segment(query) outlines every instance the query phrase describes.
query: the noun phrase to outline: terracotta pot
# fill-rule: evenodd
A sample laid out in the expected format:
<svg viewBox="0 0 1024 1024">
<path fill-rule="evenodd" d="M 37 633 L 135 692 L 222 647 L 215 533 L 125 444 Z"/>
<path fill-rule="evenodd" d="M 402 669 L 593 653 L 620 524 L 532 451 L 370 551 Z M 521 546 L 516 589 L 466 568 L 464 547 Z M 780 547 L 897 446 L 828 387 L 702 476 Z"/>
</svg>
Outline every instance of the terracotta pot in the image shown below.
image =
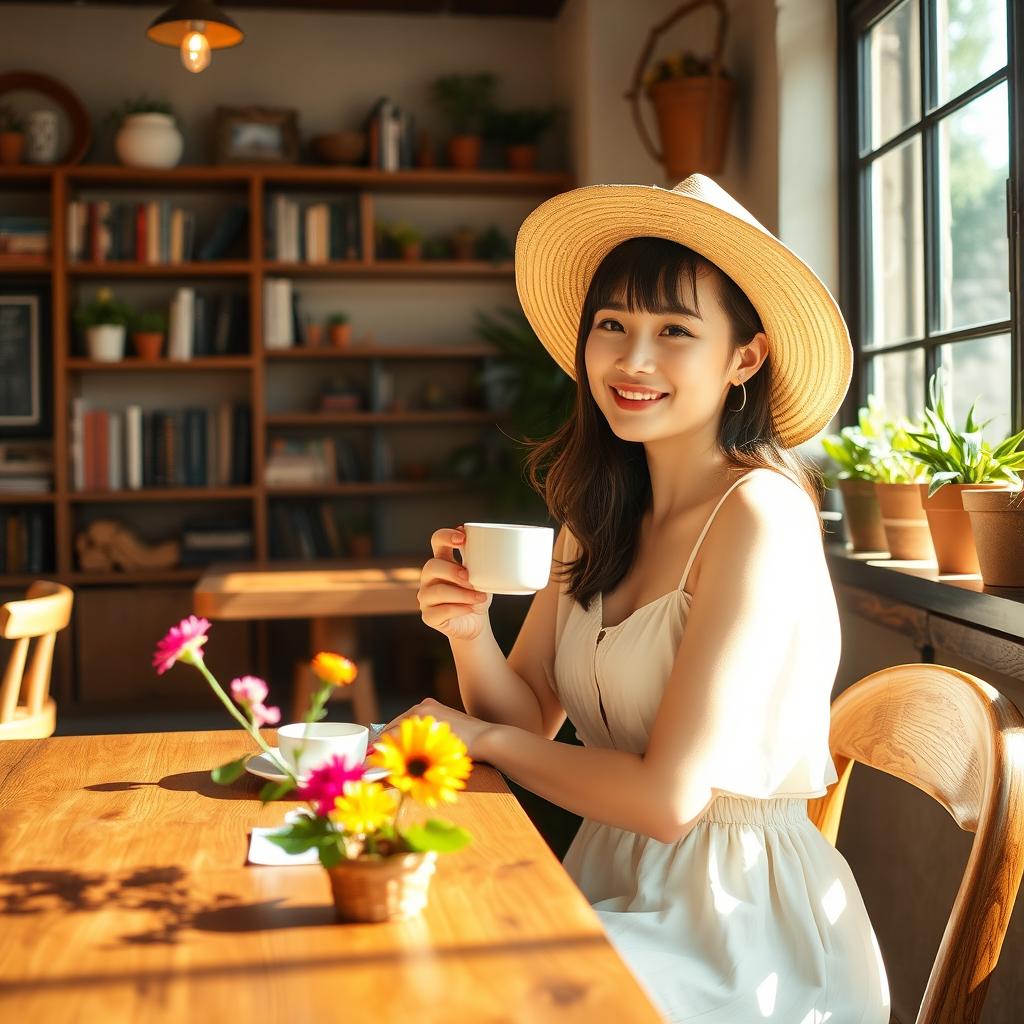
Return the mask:
<svg viewBox="0 0 1024 1024">
<path fill-rule="evenodd" d="M 457 234 L 453 235 L 451 241 L 453 258 L 457 260 L 472 260 L 476 258 L 476 249 L 477 237 L 475 233 Z"/>
<path fill-rule="evenodd" d="M 143 361 L 155 361 L 160 358 L 164 339 L 164 332 L 144 332 L 138 331 L 132 333 L 132 342 L 137 356 Z"/>
<path fill-rule="evenodd" d="M 854 552 L 883 552 L 888 550 L 888 543 L 883 525 L 874 482 L 869 480 L 849 479 L 839 479 L 838 486 L 842 499 L 850 541 Z"/>
<path fill-rule="evenodd" d="M 11 165 L 21 163 L 26 141 L 26 135 L 22 132 L 5 131 L 0 133 L 0 164 Z"/>
<path fill-rule="evenodd" d="M 976 490 L 965 491 L 961 499 L 970 519 L 983 583 L 988 586 L 1024 587 L 1024 492 L 992 489 Z"/>
<path fill-rule="evenodd" d="M 505 147 L 506 165 L 510 170 L 528 172 L 535 170 L 537 157 L 538 147 L 532 144 L 518 144 Z"/>
<path fill-rule="evenodd" d="M 422 242 L 417 241 L 404 244 L 401 249 L 403 260 L 412 261 L 418 261 L 422 259 Z"/>
<path fill-rule="evenodd" d="M 962 497 L 965 490 L 1008 490 L 1008 485 L 1003 483 L 984 484 L 947 484 L 940 488 L 933 497 L 927 498 L 928 484 L 919 484 L 921 501 L 927 517 L 939 572 L 958 574 L 978 574 L 980 570 L 970 519 L 964 508 Z"/>
<path fill-rule="evenodd" d="M 921 504 L 919 485 L 915 483 L 876 483 L 875 486 L 881 512 L 890 558 L 902 560 L 934 560 L 935 554 L 924 509 Z"/>
<path fill-rule="evenodd" d="M 331 324 L 329 328 L 329 335 L 331 344 L 335 347 L 340 348 L 345 348 L 351 343 L 351 323 L 345 323 L 343 324 Z"/>
<path fill-rule="evenodd" d="M 449 164 L 453 169 L 468 170 L 476 170 L 479 164 L 481 145 L 481 137 L 472 135 L 459 135 L 449 138 L 447 144 Z"/>
<path fill-rule="evenodd" d="M 712 175 L 719 174 L 724 166 L 725 152 L 729 138 L 732 108 L 736 91 L 735 81 L 730 78 L 707 76 L 683 76 L 664 80 L 652 86 L 650 94 L 659 126 L 662 159 L 668 176 L 676 181 L 696 172 Z"/>
<path fill-rule="evenodd" d="M 324 332 L 323 325 L 319 323 L 306 323 L 304 330 L 304 344 L 308 347 L 319 347 L 323 344 Z"/>
<path fill-rule="evenodd" d="M 379 859 L 366 857 L 344 860 L 334 867 L 327 869 L 336 910 L 340 919 L 358 922 L 376 922 L 404 920 L 418 915 L 426 905 L 430 881 L 436 869 L 436 851 L 397 854 Z"/>
<path fill-rule="evenodd" d="M 373 555 L 373 541 L 372 534 L 352 534 L 349 539 L 349 544 L 350 556 L 355 559 L 370 559 Z"/>
</svg>

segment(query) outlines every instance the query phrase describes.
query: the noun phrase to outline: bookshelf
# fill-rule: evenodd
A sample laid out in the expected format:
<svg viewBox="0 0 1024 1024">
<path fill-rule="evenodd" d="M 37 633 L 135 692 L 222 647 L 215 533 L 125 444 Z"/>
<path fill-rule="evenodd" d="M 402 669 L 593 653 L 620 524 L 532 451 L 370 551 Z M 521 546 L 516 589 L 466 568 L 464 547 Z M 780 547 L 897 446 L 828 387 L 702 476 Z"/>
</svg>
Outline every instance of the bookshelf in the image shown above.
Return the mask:
<svg viewBox="0 0 1024 1024">
<path fill-rule="evenodd" d="M 0 574 L 0 589 L 19 589 L 38 574 L 77 585 L 116 586 L 126 584 L 179 585 L 196 580 L 203 568 L 190 566 L 131 571 L 85 571 L 76 563 L 75 536 L 87 516 L 110 507 L 110 514 L 129 523 L 142 522 L 163 508 L 250 523 L 253 561 L 262 567 L 297 555 L 275 553 L 272 537 L 272 508 L 280 503 L 317 501 L 370 503 L 375 524 L 379 518 L 380 503 L 453 493 L 468 486 L 452 479 L 355 479 L 312 485 L 266 483 L 267 452 L 274 436 L 341 430 L 358 432 L 373 452 L 388 431 L 477 431 L 496 422 L 495 412 L 480 408 L 418 408 L 324 412 L 274 408 L 269 400 L 274 374 L 304 374 L 313 380 L 340 367 L 366 375 L 373 389 L 382 373 L 432 371 L 455 364 L 473 364 L 496 354 L 478 343 L 421 345 L 379 343 L 345 348 L 264 348 L 264 282 L 269 277 L 324 283 L 347 279 L 390 282 L 393 288 L 429 286 L 437 282 L 513 282 L 515 269 L 510 261 L 438 260 L 412 261 L 374 259 L 377 197 L 472 198 L 526 197 L 531 203 L 573 187 L 567 174 L 496 171 L 411 170 L 388 172 L 375 169 L 301 166 L 185 166 L 163 171 L 94 165 L 0 167 L 0 203 L 12 210 L 12 196 L 30 196 L 33 209 L 50 213 L 51 254 L 46 260 L 6 260 L 0 263 L 0 283 L 9 286 L 35 282 L 48 284 L 51 304 L 53 492 L 0 494 L 0 514 L 21 508 L 47 510 L 52 522 L 52 562 L 39 573 Z M 233 486 L 150 486 L 134 490 L 74 489 L 71 468 L 71 399 L 100 381 L 106 395 L 152 405 L 152 395 L 178 390 L 228 396 L 251 409 L 250 479 Z M 241 292 L 247 312 L 248 352 L 197 356 L 189 360 L 147 362 L 131 356 L 112 364 L 80 355 L 71 315 L 80 298 L 101 286 L 172 288 L 183 281 Z M 71 260 L 68 251 L 68 206 L 77 198 L 102 193 L 117 197 L 196 195 L 209 205 L 244 202 L 248 220 L 240 248 L 226 258 L 161 264 L 126 260 Z M 274 259 L 266 248 L 268 198 L 279 192 L 310 196 L 337 191 L 355 199 L 359 210 L 361 256 L 313 263 Z"/>
</svg>

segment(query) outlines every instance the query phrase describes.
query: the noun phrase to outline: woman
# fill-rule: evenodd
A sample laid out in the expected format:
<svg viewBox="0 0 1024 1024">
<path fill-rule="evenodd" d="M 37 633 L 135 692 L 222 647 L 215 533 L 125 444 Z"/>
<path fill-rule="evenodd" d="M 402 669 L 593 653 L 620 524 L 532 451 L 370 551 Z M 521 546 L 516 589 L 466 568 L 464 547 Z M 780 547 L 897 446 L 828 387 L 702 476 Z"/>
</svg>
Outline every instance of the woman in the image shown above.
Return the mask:
<svg viewBox="0 0 1024 1024">
<path fill-rule="evenodd" d="M 863 902 L 847 863 L 807 818 L 807 799 L 823 795 L 837 777 L 828 746 L 830 696 L 840 654 L 839 616 L 822 549 L 815 480 L 789 449 L 820 431 L 836 412 L 849 385 L 852 361 L 848 332 L 832 297 L 813 272 L 714 182 L 695 174 L 671 190 L 642 186 L 595 186 L 564 193 L 533 211 L 516 239 L 517 285 L 525 312 L 545 348 L 578 383 L 575 407 L 567 423 L 528 457 L 531 476 L 559 523 L 552 579 L 535 597 L 507 660 L 489 630 L 490 596 L 472 590 L 454 553 L 465 539 L 459 530 L 437 530 L 418 594 L 423 621 L 450 638 L 467 715 L 428 699 L 409 711 L 447 720 L 476 759 L 486 760 L 524 787 L 584 818 L 563 863 L 603 920 L 608 935 L 670 1021 L 770 1021 L 784 1024 L 882 1024 L 889 1019 L 886 974 Z M 568 713 L 583 747 L 553 741 Z"/>
</svg>

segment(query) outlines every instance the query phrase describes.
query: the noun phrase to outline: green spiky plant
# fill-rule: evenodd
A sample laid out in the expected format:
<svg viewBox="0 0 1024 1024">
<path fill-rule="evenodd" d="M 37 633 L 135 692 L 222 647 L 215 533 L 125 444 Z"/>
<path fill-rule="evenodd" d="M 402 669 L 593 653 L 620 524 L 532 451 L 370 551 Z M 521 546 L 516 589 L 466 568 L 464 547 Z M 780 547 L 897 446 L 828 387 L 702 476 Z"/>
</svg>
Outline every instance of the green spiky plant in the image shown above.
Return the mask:
<svg viewBox="0 0 1024 1024">
<path fill-rule="evenodd" d="M 913 459 L 925 466 L 930 473 L 929 498 L 946 484 L 1009 483 L 1017 490 L 1023 482 L 1016 471 L 1024 467 L 1024 451 L 1019 450 L 1024 437 L 1024 430 L 1004 438 L 993 451 L 983 437 L 983 429 L 992 419 L 979 423 L 975 417 L 977 398 L 968 411 L 963 430 L 958 430 L 947 413 L 947 374 L 941 369 L 929 379 L 929 402 L 924 412 L 925 422 L 920 430 L 908 432 L 915 446 L 908 454 Z"/>
<path fill-rule="evenodd" d="M 867 405 L 858 409 L 858 424 L 845 426 L 835 435 L 829 435 L 821 438 L 822 448 L 838 469 L 834 472 L 823 473 L 828 487 L 835 487 L 836 481 L 847 479 L 873 481 L 879 480 L 881 471 L 876 461 L 877 448 L 885 436 L 885 415 L 881 402 L 873 395 L 868 395 Z"/>
</svg>

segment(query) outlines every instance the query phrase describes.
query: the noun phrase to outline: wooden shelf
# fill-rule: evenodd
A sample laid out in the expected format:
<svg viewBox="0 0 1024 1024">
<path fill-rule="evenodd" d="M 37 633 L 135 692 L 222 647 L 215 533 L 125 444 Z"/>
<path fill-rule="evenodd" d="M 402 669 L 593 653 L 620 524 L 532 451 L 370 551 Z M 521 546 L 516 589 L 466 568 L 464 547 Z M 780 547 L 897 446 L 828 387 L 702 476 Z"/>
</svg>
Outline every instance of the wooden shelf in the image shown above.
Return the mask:
<svg viewBox="0 0 1024 1024">
<path fill-rule="evenodd" d="M 45 504 L 51 503 L 57 499 L 53 491 L 48 492 L 0 492 L 0 505 Z"/>
<path fill-rule="evenodd" d="M 50 260 L 42 261 L 30 259 L 21 259 L 5 258 L 0 260 L 0 275 L 39 275 L 44 276 L 52 273 L 53 265 Z"/>
<path fill-rule="evenodd" d="M 76 571 L 66 574 L 60 581 L 75 585 L 101 585 L 133 583 L 137 584 L 188 583 L 197 581 L 205 571 L 205 567 L 188 567 L 157 570 L 148 570 L 93 572 Z"/>
<path fill-rule="evenodd" d="M 486 410 L 413 410 L 402 412 L 321 412 L 270 414 L 265 417 L 266 427 L 313 427 L 327 425 L 418 425 L 456 423 L 495 423 L 500 418 L 499 414 Z"/>
<path fill-rule="evenodd" d="M 74 492 L 69 495 L 69 500 L 72 504 L 93 503 L 150 502 L 241 500 L 252 498 L 255 492 L 253 487 L 232 487 L 224 488 L 202 487 L 168 487 L 148 487 L 142 490 L 90 491 Z"/>
<path fill-rule="evenodd" d="M 514 277 L 514 265 L 513 261 L 492 262 L 473 260 L 427 260 L 409 261 L 397 260 L 351 261 L 316 263 L 285 261 L 263 261 L 260 266 L 264 273 L 279 276 L 314 278 L 318 277 L 421 278 L 433 279 L 442 278 L 467 278 L 500 279 Z"/>
<path fill-rule="evenodd" d="M 354 482 L 331 484 L 266 486 L 267 497 L 305 497 L 372 496 L 396 496 L 437 493 L 464 490 L 472 486 L 472 481 L 450 480 L 432 480 L 412 481 L 399 480 L 375 482 Z"/>
<path fill-rule="evenodd" d="M 175 360 L 163 359 L 150 361 L 131 357 L 115 362 L 99 361 L 76 357 L 66 360 L 67 370 L 77 372 L 206 372 L 212 370 L 237 370 L 252 369 L 255 360 L 250 356 L 202 356 L 189 360 Z"/>
<path fill-rule="evenodd" d="M 175 277 L 224 277 L 249 275 L 252 265 L 248 260 L 230 260 L 192 261 L 176 263 L 156 263 L 152 264 L 129 261 L 110 260 L 97 263 L 91 262 L 68 262 L 67 271 L 70 276 L 87 278 L 102 277 L 131 277 L 152 278 Z"/>
<path fill-rule="evenodd" d="M 275 361 L 338 360 L 369 360 L 374 359 L 423 360 L 473 359 L 494 357 L 500 354 L 496 349 L 485 345 L 468 344 L 426 347 L 416 346 L 387 346 L 383 345 L 363 346 L 352 345 L 346 348 L 336 348 L 325 345 L 320 347 L 297 346 L 286 349 L 264 349 L 262 354 L 266 359 Z"/>
</svg>

